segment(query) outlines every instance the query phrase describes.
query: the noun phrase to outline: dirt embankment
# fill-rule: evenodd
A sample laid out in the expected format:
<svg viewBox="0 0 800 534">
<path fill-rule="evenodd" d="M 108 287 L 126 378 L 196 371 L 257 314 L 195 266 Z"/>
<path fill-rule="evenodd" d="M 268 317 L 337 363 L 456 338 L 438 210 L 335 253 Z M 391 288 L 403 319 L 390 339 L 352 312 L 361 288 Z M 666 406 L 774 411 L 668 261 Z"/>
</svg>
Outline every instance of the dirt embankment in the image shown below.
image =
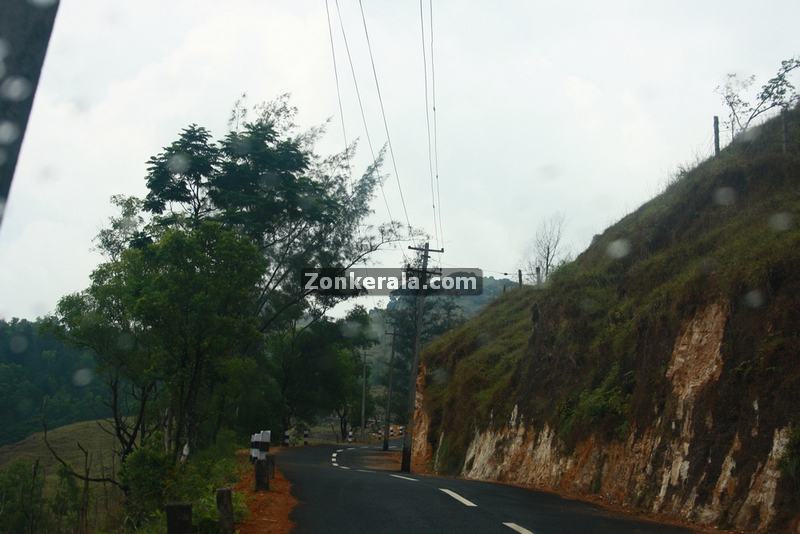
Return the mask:
<svg viewBox="0 0 800 534">
<path fill-rule="evenodd" d="M 291 532 L 295 525 L 290 519 L 290 514 L 299 501 L 291 494 L 291 485 L 276 465 L 275 478 L 270 481 L 270 490 L 265 492 L 254 492 L 255 483 L 254 476 L 254 470 L 249 460 L 247 451 L 240 451 L 238 458 L 241 463 L 242 475 L 234 490 L 245 495 L 247 505 L 249 513 L 247 518 L 242 522 L 235 525 L 239 534 L 287 534 Z"/>
</svg>

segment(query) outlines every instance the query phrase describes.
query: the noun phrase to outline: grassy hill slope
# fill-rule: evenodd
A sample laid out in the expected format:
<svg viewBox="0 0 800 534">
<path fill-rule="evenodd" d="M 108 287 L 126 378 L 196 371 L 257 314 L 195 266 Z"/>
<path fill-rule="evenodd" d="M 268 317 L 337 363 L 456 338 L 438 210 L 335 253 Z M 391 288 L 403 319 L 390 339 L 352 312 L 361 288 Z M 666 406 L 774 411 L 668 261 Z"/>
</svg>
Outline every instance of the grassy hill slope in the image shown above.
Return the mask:
<svg viewBox="0 0 800 534">
<path fill-rule="evenodd" d="M 680 331 L 699 311 L 716 302 L 723 306 L 727 319 L 720 350 L 724 364 L 718 382 L 695 397 L 693 435 L 698 436 L 690 448 L 688 482 L 696 491 L 695 500 L 712 499 L 713 488 L 735 435 L 742 442 L 734 457 L 742 483 L 735 491 L 745 491 L 747 477 L 761 468 L 758 461 L 771 451 L 776 430 L 790 424 L 795 430 L 783 463 L 789 472 L 794 464 L 797 478 L 782 476 L 776 506 L 786 511 L 798 501 L 800 444 L 800 295 L 800 119 L 797 109 L 789 114 L 792 136 L 788 155 L 781 152 L 779 120 L 770 121 L 724 150 L 722 154 L 677 177 L 664 192 L 604 231 L 575 261 L 553 274 L 545 287 L 516 290 L 498 299 L 472 320 L 429 345 L 422 358 L 426 366 L 424 408 L 430 418 L 429 446 L 437 450 L 437 468 L 450 473 L 463 471 L 467 449 L 478 432 L 507 425 L 515 405 L 526 422 L 554 429 L 565 454 L 586 438 L 611 443 L 634 439 L 646 429 L 656 429 L 667 443 L 676 433 L 665 414 L 674 412 L 676 401 L 667 371 Z"/>
<path fill-rule="evenodd" d="M 92 476 L 99 476 L 104 468 L 107 475 L 112 470 L 112 449 L 116 440 L 100 428 L 96 421 L 85 421 L 56 428 L 48 431 L 48 440 L 53 447 L 62 457 L 79 471 L 83 470 L 84 456 L 76 444 L 80 443 L 90 454 Z M 7 468 L 12 463 L 19 461 L 32 463 L 38 459 L 47 477 L 48 482 L 54 481 L 60 465 L 52 456 L 46 447 L 41 432 L 37 432 L 18 442 L 0 447 L 0 470 Z"/>
</svg>

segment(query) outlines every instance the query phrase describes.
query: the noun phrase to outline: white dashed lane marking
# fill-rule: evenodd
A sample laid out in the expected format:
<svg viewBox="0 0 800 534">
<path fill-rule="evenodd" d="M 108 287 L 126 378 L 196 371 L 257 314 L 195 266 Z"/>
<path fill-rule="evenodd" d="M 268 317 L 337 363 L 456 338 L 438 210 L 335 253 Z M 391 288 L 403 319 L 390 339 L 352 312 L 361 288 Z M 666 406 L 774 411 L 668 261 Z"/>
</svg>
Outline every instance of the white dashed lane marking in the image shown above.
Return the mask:
<svg viewBox="0 0 800 534">
<path fill-rule="evenodd" d="M 515 523 L 511 522 L 504 522 L 503 525 L 521 534 L 534 534 L 533 532 Z"/>
<path fill-rule="evenodd" d="M 443 492 L 464 505 L 470 507 L 477 507 L 476 504 L 453 491 L 445 488 L 438 488 Z M 503 525 L 520 534 L 534 534 L 533 532 L 513 522 L 504 522 Z M 331 456 L 331 460 L 332 466 L 346 470 L 350 470 L 350 467 L 339 465 L 337 462 L 337 454 L 343 452 L 343 449 L 337 449 Z M 418 479 L 395 474 L 390 474 L 392 477 L 408 481 L 416 482 Z M 373 473 L 376 471 L 361 469 L 356 469 L 356 471 L 363 473 Z M 354 450 L 352 447 L 345 450 Z"/>
<path fill-rule="evenodd" d="M 466 506 L 471 507 L 475 507 L 478 506 L 474 503 L 454 492 L 448 489 L 442 488 L 438 488 L 443 492 Z"/>
<path fill-rule="evenodd" d="M 413 478 L 407 477 L 401 475 L 391 474 L 392 477 L 409 481 L 418 481 L 418 480 Z"/>
</svg>

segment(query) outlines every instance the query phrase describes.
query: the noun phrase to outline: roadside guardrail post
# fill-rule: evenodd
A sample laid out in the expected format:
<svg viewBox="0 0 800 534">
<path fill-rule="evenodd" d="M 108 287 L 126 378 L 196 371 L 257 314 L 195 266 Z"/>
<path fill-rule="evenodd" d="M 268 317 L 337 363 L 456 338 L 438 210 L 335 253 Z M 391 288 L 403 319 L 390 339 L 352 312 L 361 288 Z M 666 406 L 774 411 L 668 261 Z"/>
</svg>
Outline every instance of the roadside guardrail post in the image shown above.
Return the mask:
<svg viewBox="0 0 800 534">
<path fill-rule="evenodd" d="M 225 534 L 234 534 L 234 514 L 232 498 L 232 491 L 230 487 L 216 489 L 216 502 L 218 513 L 218 521 L 220 531 Z"/>
<path fill-rule="evenodd" d="M 267 460 L 259 458 L 255 461 L 254 465 L 255 491 L 269 491 L 269 481 Z"/>
<path fill-rule="evenodd" d="M 167 526 L 167 534 L 192 534 L 192 506 L 188 503 L 169 503 L 165 505 L 165 511 Z"/>
</svg>

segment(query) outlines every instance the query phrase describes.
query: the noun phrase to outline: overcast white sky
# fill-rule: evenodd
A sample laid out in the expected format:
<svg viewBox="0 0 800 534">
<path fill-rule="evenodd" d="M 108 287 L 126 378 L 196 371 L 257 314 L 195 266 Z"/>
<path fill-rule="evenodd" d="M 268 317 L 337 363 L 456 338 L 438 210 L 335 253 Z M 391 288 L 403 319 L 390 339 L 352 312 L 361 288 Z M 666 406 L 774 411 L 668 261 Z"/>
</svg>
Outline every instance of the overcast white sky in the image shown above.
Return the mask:
<svg viewBox="0 0 800 534">
<path fill-rule="evenodd" d="M 714 89 L 729 71 L 758 75 L 759 82 L 776 71 L 779 61 L 800 52 L 796 37 L 800 6 L 796 0 L 774 1 L 759 9 L 752 1 L 575 2 L 434 0 L 434 19 L 439 158 L 445 264 L 505 271 L 514 269 L 539 221 L 556 212 L 565 213 L 567 240 L 575 253 L 586 247 L 592 236 L 655 194 L 675 166 L 710 150 L 712 114 L 723 114 Z M 89 274 L 101 258 L 91 250 L 91 240 L 112 213 L 108 200 L 113 193 L 144 194 L 145 161 L 174 139 L 179 129 L 194 121 L 223 136 L 231 105 L 242 91 L 255 103 L 289 91 L 306 127 L 334 118 L 320 149 L 327 153 L 342 148 L 324 0 L 278 1 L 63 0 L 0 234 L 0 317 L 33 317 L 50 312 L 60 296 L 87 287 Z M 412 224 L 432 230 L 418 2 L 363 0 L 398 166 Z M 339 0 L 374 144 L 385 141 L 356 0 Z M 366 145 L 336 16 L 335 1 L 331 0 L 348 135 L 361 138 L 360 163 L 366 163 Z M 385 188 L 395 218 L 402 212 L 393 175 Z M 382 264 L 396 267 L 401 256 L 395 251 L 375 259 Z M 387 219 L 381 199 L 375 199 L 375 222 Z"/>
</svg>

